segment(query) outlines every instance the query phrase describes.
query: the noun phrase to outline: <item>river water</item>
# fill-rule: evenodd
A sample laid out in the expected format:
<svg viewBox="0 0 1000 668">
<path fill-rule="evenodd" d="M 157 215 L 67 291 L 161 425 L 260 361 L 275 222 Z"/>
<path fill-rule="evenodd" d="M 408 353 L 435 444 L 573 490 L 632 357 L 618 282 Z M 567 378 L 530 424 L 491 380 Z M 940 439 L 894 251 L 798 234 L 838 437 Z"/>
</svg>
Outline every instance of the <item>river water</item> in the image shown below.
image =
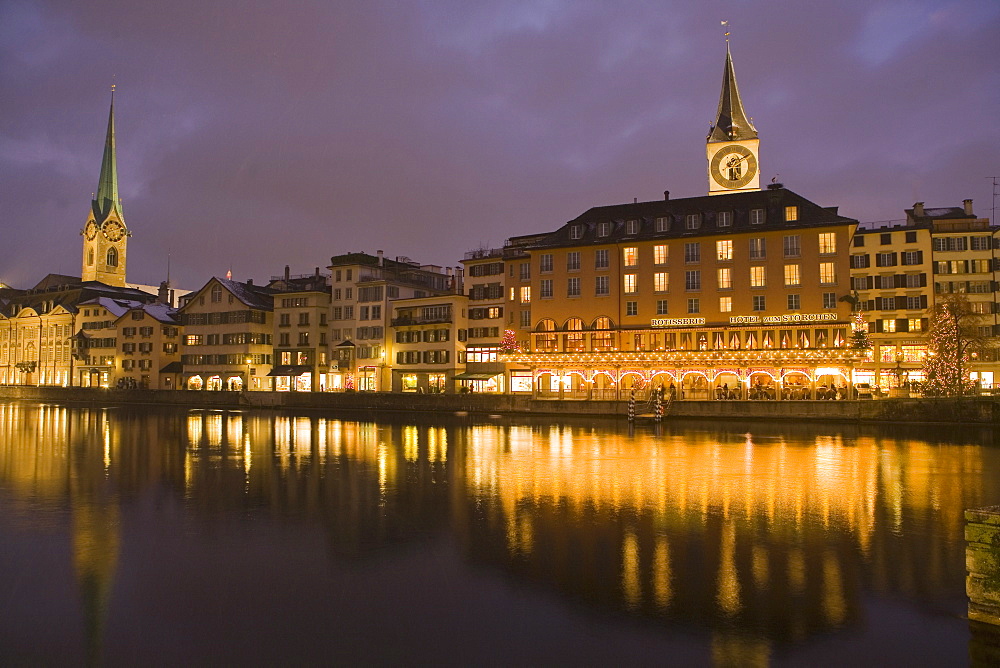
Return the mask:
<svg viewBox="0 0 1000 668">
<path fill-rule="evenodd" d="M 682 665 L 965 665 L 979 642 L 965 618 L 963 509 L 1000 503 L 1000 448 L 992 445 L 992 432 L 820 424 L 668 422 L 659 428 L 600 420 L 530 421 L 514 418 L 423 415 L 391 418 L 143 408 L 92 409 L 0 402 L 0 663 L 152 665 L 315 663 Z"/>
</svg>

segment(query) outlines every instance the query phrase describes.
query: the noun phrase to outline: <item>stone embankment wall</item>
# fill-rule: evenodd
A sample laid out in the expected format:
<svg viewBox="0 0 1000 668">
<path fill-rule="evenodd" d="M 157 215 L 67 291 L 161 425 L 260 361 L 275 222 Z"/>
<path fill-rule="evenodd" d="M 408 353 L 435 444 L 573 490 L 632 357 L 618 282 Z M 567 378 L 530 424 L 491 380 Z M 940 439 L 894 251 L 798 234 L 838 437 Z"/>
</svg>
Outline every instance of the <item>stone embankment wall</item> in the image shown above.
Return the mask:
<svg viewBox="0 0 1000 668">
<path fill-rule="evenodd" d="M 69 388 L 0 386 L 0 400 L 76 403 L 101 406 L 137 404 L 171 405 L 196 408 L 248 408 L 309 409 L 372 412 L 398 411 L 431 412 L 435 411 L 508 414 L 626 417 L 628 401 L 609 401 L 537 400 L 521 395 L 376 393 L 219 392 L 170 390 L 108 390 L 96 388 Z M 678 401 L 670 405 L 665 418 L 677 417 L 707 419 L 768 419 L 867 422 L 892 422 L 1000 425 L 1000 400 L 990 397 L 957 399 L 887 399 L 870 401 Z M 637 412 L 642 413 L 646 408 L 640 405 Z"/>
<path fill-rule="evenodd" d="M 1000 635 L 997 631 L 1000 624 L 1000 506 L 965 510 L 966 566 L 967 572 L 966 589 L 968 600 L 968 614 L 972 639 L 970 643 L 970 656 L 973 665 L 996 665 L 1000 657 Z"/>
</svg>

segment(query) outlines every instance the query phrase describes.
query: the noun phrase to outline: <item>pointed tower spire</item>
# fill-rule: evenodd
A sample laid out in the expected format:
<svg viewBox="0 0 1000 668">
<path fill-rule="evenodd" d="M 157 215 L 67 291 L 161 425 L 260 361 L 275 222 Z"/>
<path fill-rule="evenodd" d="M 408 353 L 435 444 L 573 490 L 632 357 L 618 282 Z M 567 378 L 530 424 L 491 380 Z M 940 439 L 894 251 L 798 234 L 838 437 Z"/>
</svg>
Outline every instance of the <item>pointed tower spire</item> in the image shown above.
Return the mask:
<svg viewBox="0 0 1000 668">
<path fill-rule="evenodd" d="M 727 50 L 722 89 L 719 102 L 716 120 L 710 131 L 708 140 L 717 142 L 746 140 L 758 138 L 756 129 L 744 111 L 737 84 L 727 37 Z"/>
<path fill-rule="evenodd" d="M 113 209 L 114 209 L 120 219 L 123 218 L 118 190 L 114 121 L 114 95 L 115 85 L 113 85 L 106 139 L 100 174 L 98 190 L 94 202 L 94 213 L 99 222 L 103 221 Z"/>
</svg>

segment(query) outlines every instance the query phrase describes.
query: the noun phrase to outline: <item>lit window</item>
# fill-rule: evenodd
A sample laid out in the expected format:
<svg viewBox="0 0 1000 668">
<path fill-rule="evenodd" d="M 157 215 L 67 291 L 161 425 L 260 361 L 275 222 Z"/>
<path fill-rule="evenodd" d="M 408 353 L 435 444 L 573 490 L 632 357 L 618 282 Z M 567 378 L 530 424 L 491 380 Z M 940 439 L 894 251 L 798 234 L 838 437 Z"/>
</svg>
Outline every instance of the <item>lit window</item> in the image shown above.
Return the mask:
<svg viewBox="0 0 1000 668">
<path fill-rule="evenodd" d="M 623 288 L 625 294 L 633 294 L 637 292 L 636 283 L 636 274 L 625 274 L 623 277 Z"/>
<path fill-rule="evenodd" d="M 797 286 L 801 284 L 800 271 L 800 265 L 796 264 L 786 264 L 784 267 L 784 284 L 787 286 Z"/>
<path fill-rule="evenodd" d="M 667 245 L 662 244 L 660 245 L 654 245 L 654 263 L 658 265 L 663 265 L 667 264 L 668 254 Z"/>
<path fill-rule="evenodd" d="M 752 266 L 750 269 L 750 279 L 751 287 L 758 288 L 766 287 L 766 268 L 763 266 Z"/>
<path fill-rule="evenodd" d="M 896 332 L 896 319 L 882 319 L 882 332 Z"/>
<path fill-rule="evenodd" d="M 835 264 L 832 262 L 824 262 L 819 264 L 820 282 L 821 284 L 830 285 L 836 283 L 836 279 Z"/>
<path fill-rule="evenodd" d="M 633 267 L 637 265 L 637 247 L 627 247 L 623 249 L 623 258 L 624 266 L 629 267 Z"/>
<path fill-rule="evenodd" d="M 729 296 L 719 297 L 719 308 L 720 312 L 726 313 L 732 311 L 732 297 Z"/>
<path fill-rule="evenodd" d="M 728 211 L 722 211 L 718 212 L 717 219 L 717 227 L 728 227 L 732 225 L 732 212 Z"/>
<path fill-rule="evenodd" d="M 785 206 L 785 221 L 789 222 L 798 221 L 798 210 L 797 206 Z"/>
<path fill-rule="evenodd" d="M 752 297 L 752 311 L 762 311 L 766 310 L 766 301 L 765 296 L 761 295 L 756 295 Z"/>
<path fill-rule="evenodd" d="M 732 288 L 732 269 L 729 267 L 725 267 L 717 269 L 718 284 L 718 288 L 727 290 Z"/>
<path fill-rule="evenodd" d="M 733 258 L 733 244 L 732 240 L 720 240 L 716 242 L 717 252 L 717 259 L 720 261 L 731 261 Z"/>
<path fill-rule="evenodd" d="M 922 331 L 922 320 L 919 318 L 912 318 L 908 320 L 909 332 L 917 332 Z M 911 361 L 910 359 L 906 361 Z"/>
<path fill-rule="evenodd" d="M 522 304 L 530 303 L 531 299 L 531 286 L 525 286 L 520 288 L 520 300 Z"/>
<path fill-rule="evenodd" d="M 835 233 L 819 233 L 819 250 L 820 254 L 832 254 L 836 253 L 836 237 Z"/>
<path fill-rule="evenodd" d="M 654 274 L 654 290 L 657 292 L 666 292 L 668 289 L 668 274 L 664 272 L 659 272 Z"/>
</svg>

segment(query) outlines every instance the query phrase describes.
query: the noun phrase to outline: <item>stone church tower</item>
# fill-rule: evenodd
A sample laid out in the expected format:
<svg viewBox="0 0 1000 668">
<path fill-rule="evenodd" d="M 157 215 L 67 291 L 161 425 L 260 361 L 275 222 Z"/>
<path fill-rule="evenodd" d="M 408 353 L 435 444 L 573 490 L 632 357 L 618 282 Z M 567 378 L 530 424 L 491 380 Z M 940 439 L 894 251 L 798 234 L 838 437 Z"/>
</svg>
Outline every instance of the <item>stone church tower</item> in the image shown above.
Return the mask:
<svg viewBox="0 0 1000 668">
<path fill-rule="evenodd" d="M 81 277 L 83 281 L 97 281 L 111 286 L 126 287 L 127 242 L 131 234 L 125 223 L 118 191 L 113 104 L 114 87 L 112 87 L 112 99 L 98 189 L 82 232 L 83 240 L 83 251 Z"/>
<path fill-rule="evenodd" d="M 760 191 L 759 142 L 757 131 L 744 110 L 737 85 L 727 39 L 727 50 L 722 89 L 716 119 L 707 138 L 707 151 L 709 186 L 709 195 L 713 195 L 744 191 Z"/>
</svg>

